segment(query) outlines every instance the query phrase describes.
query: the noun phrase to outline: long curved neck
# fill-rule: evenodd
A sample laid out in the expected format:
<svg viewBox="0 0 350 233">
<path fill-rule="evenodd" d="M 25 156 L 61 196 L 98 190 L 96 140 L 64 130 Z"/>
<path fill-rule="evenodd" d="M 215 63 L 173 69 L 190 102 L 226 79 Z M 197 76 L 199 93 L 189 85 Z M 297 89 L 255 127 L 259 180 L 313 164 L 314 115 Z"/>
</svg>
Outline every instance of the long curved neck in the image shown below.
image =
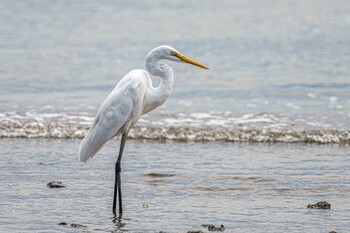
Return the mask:
<svg viewBox="0 0 350 233">
<path fill-rule="evenodd" d="M 160 83 L 158 87 L 150 87 L 147 96 L 147 100 L 149 108 L 144 111 L 148 112 L 159 106 L 163 104 L 171 94 L 173 89 L 174 82 L 174 78 L 172 69 L 168 65 L 163 62 L 159 61 L 163 58 L 151 53 L 145 58 L 145 67 L 147 71 L 151 76 L 160 78 L 161 79 Z"/>
</svg>

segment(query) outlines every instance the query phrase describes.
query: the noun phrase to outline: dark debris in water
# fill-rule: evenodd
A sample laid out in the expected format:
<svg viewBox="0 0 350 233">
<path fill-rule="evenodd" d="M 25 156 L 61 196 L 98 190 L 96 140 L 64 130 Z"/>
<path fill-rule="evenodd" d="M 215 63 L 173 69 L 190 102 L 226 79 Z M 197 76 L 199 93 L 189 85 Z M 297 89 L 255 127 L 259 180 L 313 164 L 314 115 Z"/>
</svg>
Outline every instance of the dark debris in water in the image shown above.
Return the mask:
<svg viewBox="0 0 350 233">
<path fill-rule="evenodd" d="M 46 163 L 40 162 L 36 165 L 43 166 L 51 166 L 55 164 L 51 163 Z"/>
<path fill-rule="evenodd" d="M 84 229 L 88 227 L 81 224 L 73 223 L 69 225 L 73 228 L 77 228 Z M 63 226 L 67 226 L 68 224 L 66 222 L 62 222 L 57 225 Z"/>
<path fill-rule="evenodd" d="M 50 188 L 64 188 L 65 186 L 62 182 L 58 181 L 52 181 L 50 182 L 46 185 Z"/>
<path fill-rule="evenodd" d="M 212 227 L 208 227 L 208 230 L 211 231 L 225 231 L 225 229 L 224 225 L 219 226 L 221 227 L 214 227 L 216 226 Z"/>
<path fill-rule="evenodd" d="M 79 224 L 73 223 L 72 222 L 71 227 L 76 228 L 88 228 L 86 226 Z"/>
<path fill-rule="evenodd" d="M 208 229 L 208 231 L 225 231 L 225 228 L 223 224 L 219 227 L 214 226 L 216 225 L 210 224 L 203 224 L 200 226 Z"/>
<path fill-rule="evenodd" d="M 330 203 L 324 201 L 320 201 L 322 202 L 319 202 L 315 204 L 311 204 L 307 205 L 307 208 L 312 209 L 330 209 L 331 207 Z"/>
<path fill-rule="evenodd" d="M 208 227 L 208 231 L 225 231 L 225 228 L 223 224 L 219 227 L 214 226 L 216 225 L 209 224 Z"/>
<path fill-rule="evenodd" d="M 172 177 L 176 175 L 174 174 L 160 173 L 149 173 L 144 176 L 146 176 L 159 178 L 166 177 Z"/>
</svg>

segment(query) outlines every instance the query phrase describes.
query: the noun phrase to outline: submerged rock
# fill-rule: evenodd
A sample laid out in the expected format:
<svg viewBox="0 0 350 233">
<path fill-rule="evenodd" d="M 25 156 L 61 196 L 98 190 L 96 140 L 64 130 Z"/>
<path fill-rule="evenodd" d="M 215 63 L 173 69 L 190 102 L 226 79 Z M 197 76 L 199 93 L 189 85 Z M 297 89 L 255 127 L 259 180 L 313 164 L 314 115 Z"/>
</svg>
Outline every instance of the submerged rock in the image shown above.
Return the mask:
<svg viewBox="0 0 350 233">
<path fill-rule="evenodd" d="M 208 231 L 224 231 L 225 229 L 224 225 L 219 226 L 221 227 L 216 227 L 215 225 L 211 224 L 203 224 L 200 226 L 208 228 Z"/>
<path fill-rule="evenodd" d="M 175 176 L 175 174 L 171 174 L 161 173 L 149 173 L 144 176 L 155 177 L 171 177 Z"/>
<path fill-rule="evenodd" d="M 186 233 L 204 233 L 204 232 L 200 230 L 198 231 L 189 231 Z"/>
<path fill-rule="evenodd" d="M 86 226 L 79 224 L 72 223 L 71 226 L 71 227 L 76 228 L 88 228 Z"/>
<path fill-rule="evenodd" d="M 63 184 L 63 183 L 59 181 L 52 181 L 50 182 L 46 185 L 50 188 L 63 188 L 66 186 L 64 185 Z"/>
<path fill-rule="evenodd" d="M 208 227 L 208 231 L 224 231 L 225 229 L 224 225 L 219 226 L 221 227 L 209 226 Z"/>
<path fill-rule="evenodd" d="M 331 207 L 331 205 L 327 202 L 321 201 L 323 202 L 319 202 L 315 204 L 311 204 L 307 205 L 307 208 L 312 209 L 330 209 Z"/>
<path fill-rule="evenodd" d="M 63 222 L 62 222 L 57 225 L 67 225 L 67 223 Z"/>
</svg>

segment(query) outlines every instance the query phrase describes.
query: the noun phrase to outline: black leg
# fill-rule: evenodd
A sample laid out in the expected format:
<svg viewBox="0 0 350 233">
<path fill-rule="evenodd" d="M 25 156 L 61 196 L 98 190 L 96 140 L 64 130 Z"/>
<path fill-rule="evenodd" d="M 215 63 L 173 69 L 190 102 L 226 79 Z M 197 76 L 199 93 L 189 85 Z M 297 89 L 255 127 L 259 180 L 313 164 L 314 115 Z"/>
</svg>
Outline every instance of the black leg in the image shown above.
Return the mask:
<svg viewBox="0 0 350 233">
<path fill-rule="evenodd" d="M 116 198 L 117 194 L 118 178 L 118 174 L 119 174 L 118 170 L 120 170 L 120 166 L 118 169 L 118 164 L 116 164 L 115 167 L 115 179 L 114 192 L 113 207 L 113 212 L 115 215 L 116 211 Z"/>
<path fill-rule="evenodd" d="M 119 205 L 119 212 L 120 216 L 122 215 L 123 211 L 122 205 L 122 201 L 121 186 L 121 179 L 120 174 L 119 172 L 117 179 L 118 177 L 118 189 Z"/>
<path fill-rule="evenodd" d="M 119 213 L 121 216 L 123 211 L 122 208 L 122 204 L 121 185 L 121 177 L 120 179 L 121 166 L 120 168 L 121 159 L 125 144 L 127 135 L 127 133 L 123 133 L 122 135 L 119 153 L 118 158 L 116 162 L 115 169 L 115 180 L 114 191 L 113 208 L 113 212 L 115 215 L 116 211 L 116 200 L 117 194 L 119 197 Z M 118 192 L 117 190 L 118 188 Z"/>
</svg>

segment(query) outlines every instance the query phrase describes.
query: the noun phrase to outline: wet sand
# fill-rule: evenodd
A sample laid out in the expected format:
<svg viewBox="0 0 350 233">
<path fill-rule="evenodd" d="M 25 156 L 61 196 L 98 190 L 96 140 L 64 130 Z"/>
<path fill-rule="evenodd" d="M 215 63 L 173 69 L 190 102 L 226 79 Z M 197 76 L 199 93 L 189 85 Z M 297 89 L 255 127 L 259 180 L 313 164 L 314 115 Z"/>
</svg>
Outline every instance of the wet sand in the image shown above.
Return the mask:
<svg viewBox="0 0 350 233">
<path fill-rule="evenodd" d="M 248 144 L 216 142 L 208 143 L 183 143 L 171 142 L 163 143 L 128 140 L 122 162 L 122 181 L 124 208 L 124 215 L 119 219 L 114 219 L 112 213 L 113 184 L 115 156 L 118 150 L 118 141 L 112 141 L 91 161 L 86 164 L 78 162 L 76 152 L 80 140 L 20 139 L 1 139 L 0 144 L 0 171 L 1 199 L 0 224 L 3 232 L 45 232 L 80 231 L 109 232 L 115 230 L 119 232 L 179 232 L 198 231 L 209 232 L 208 223 L 219 229 L 222 224 L 226 232 L 341 232 L 350 228 L 348 217 L 350 206 L 348 199 L 350 192 L 350 163 L 348 147 L 336 145 L 288 144 Z M 308 209 L 307 204 L 325 201 L 331 204 L 332 209 Z M 62 188 L 48 188 L 47 183 L 51 181 L 59 181 L 66 186 Z"/>
</svg>

